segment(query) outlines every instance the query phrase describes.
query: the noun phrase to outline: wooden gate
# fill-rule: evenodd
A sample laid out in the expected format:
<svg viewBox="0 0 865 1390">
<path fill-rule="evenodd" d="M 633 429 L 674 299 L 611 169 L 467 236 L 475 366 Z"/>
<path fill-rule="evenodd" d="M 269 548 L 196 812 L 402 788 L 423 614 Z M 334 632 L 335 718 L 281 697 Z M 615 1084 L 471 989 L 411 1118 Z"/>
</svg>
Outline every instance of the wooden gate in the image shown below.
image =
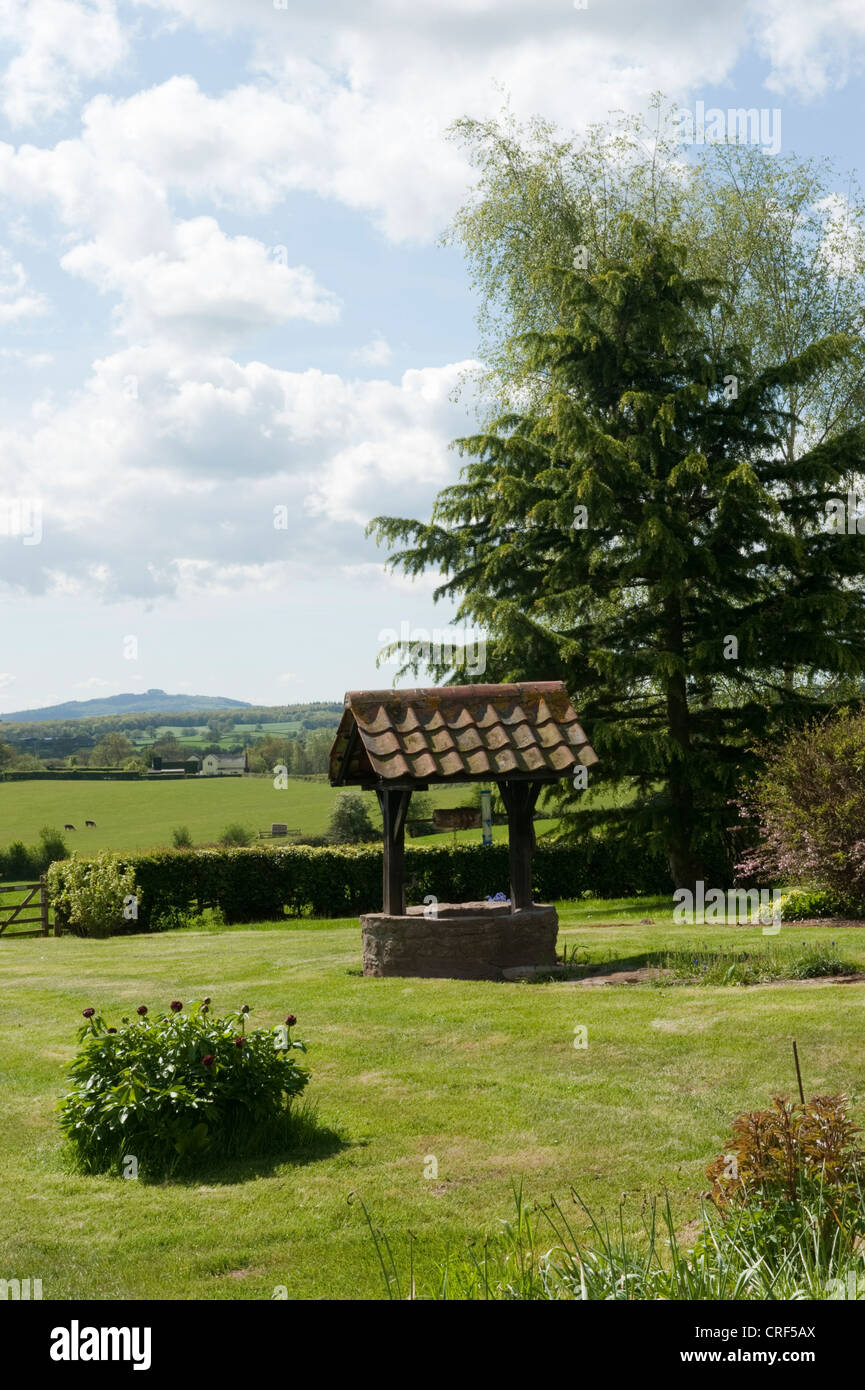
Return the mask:
<svg viewBox="0 0 865 1390">
<path fill-rule="evenodd" d="M 20 884 L 0 885 L 0 936 L 10 925 L 15 924 L 16 930 L 12 933 L 15 937 L 24 936 L 48 935 L 50 930 L 48 897 L 43 876 L 38 882 Z M 17 902 L 4 901 L 3 895 L 10 894 L 24 894 L 22 901 Z M 39 930 L 19 931 L 18 926 L 27 923 L 39 923 Z"/>
</svg>

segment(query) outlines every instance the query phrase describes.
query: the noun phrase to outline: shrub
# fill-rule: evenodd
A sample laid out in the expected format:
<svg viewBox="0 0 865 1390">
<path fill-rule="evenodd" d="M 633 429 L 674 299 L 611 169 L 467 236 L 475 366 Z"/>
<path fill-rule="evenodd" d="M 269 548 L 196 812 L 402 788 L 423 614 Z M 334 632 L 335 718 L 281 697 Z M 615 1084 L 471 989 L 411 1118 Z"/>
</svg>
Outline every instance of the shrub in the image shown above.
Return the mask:
<svg viewBox="0 0 865 1390">
<path fill-rule="evenodd" d="M 356 844 L 367 843 L 376 838 L 378 833 L 373 825 L 368 808 L 367 801 L 362 794 L 345 791 L 339 794 L 329 823 L 328 838 L 333 844 Z"/>
<path fill-rule="evenodd" d="M 253 838 L 252 832 L 240 823 L 231 823 L 225 828 L 220 837 L 220 844 L 227 847 L 249 846 Z"/>
<path fill-rule="evenodd" d="M 766 1239 L 785 1249 L 806 1230 L 822 1249 L 830 1250 L 841 1235 L 851 1251 L 865 1230 L 861 1185 L 865 1174 L 865 1153 L 857 1142 L 860 1129 L 847 1118 L 845 1095 L 817 1096 L 803 1104 L 775 1096 L 772 1109 L 743 1113 L 735 1119 L 726 1149 L 706 1171 L 713 1184 L 711 1198 L 724 1216 L 736 1207 L 744 1209 L 752 1223 L 767 1226 Z"/>
<path fill-rule="evenodd" d="M 34 857 L 21 840 L 11 842 L 5 853 L 4 858 L 4 876 L 13 879 L 25 879 L 31 877 L 35 871 L 34 866 Z"/>
<path fill-rule="evenodd" d="M 90 860 L 81 860 L 75 855 L 68 861 L 52 864 L 46 876 L 46 885 L 61 926 L 79 936 L 106 937 L 134 920 L 137 913 L 139 896 L 136 886 L 134 869 L 121 863 L 115 855 L 105 852 Z"/>
<path fill-rule="evenodd" d="M 60 832 L 45 826 L 40 832 L 40 843 L 29 848 L 20 841 L 13 842 L 6 850 L 0 850 L 0 878 L 25 880 L 35 879 L 45 871 L 53 861 L 67 858 L 69 853 L 68 848 Z"/>
<path fill-rule="evenodd" d="M 60 1102 L 60 1123 L 68 1139 L 75 1167 L 84 1172 L 122 1172 L 127 1160 L 134 1157 L 140 1177 L 160 1177 L 197 1164 L 203 1157 L 225 1159 L 281 1151 L 291 1142 L 291 1103 L 306 1087 L 310 1076 L 290 1054 L 295 1048 L 305 1052 L 304 1043 L 292 1039 L 293 1014 L 277 1027 L 247 1030 L 247 1006 L 219 1018 L 211 1015 L 209 999 L 187 1005 L 175 1000 L 167 1013 L 152 1017 L 145 1005 L 139 1006 L 134 1022 L 124 1018 L 118 1028 L 109 1029 L 95 1009 L 83 1010 L 87 1021 L 78 1033 L 79 1050 L 69 1069 L 76 1086 Z"/>
<path fill-rule="evenodd" d="M 839 917 L 858 918 L 865 916 L 865 904 L 841 896 L 835 893 L 820 890 L 800 889 L 793 889 L 782 893 L 779 905 L 781 919 L 788 922 L 829 917 Z"/>
<path fill-rule="evenodd" d="M 174 847 L 180 849 L 191 848 L 193 844 L 190 831 L 186 825 L 177 827 L 172 830 L 172 843 Z"/>
<path fill-rule="evenodd" d="M 865 901 L 865 713 L 846 710 L 793 733 L 779 746 L 759 749 L 767 764 L 748 792 L 741 809 L 757 823 L 760 843 L 738 865 L 744 876 L 768 875 L 785 882 L 806 884 L 852 900 Z"/>
<path fill-rule="evenodd" d="M 40 869 L 40 873 L 47 869 L 53 861 L 69 858 L 69 850 L 61 832 L 55 828 L 45 826 L 40 831 L 40 846 L 42 854 L 42 861 Z"/>
</svg>

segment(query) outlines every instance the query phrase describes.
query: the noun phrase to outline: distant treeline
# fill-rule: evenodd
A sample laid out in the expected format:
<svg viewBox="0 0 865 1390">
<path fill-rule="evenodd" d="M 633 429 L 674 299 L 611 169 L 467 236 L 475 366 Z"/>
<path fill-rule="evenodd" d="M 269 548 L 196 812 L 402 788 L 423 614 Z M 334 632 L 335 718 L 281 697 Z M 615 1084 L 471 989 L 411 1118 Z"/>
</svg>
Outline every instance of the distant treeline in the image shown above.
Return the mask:
<svg viewBox="0 0 865 1390">
<path fill-rule="evenodd" d="M 257 726 L 273 723 L 296 723 L 301 727 L 291 736 L 303 738 L 306 733 L 321 729 L 335 730 L 343 711 L 343 704 L 335 702 L 314 702 L 302 704 L 232 710 L 141 713 L 42 721 L 36 723 L 0 721 L 0 741 L 20 752 L 42 759 L 63 759 L 75 754 L 92 750 L 109 734 L 122 734 L 132 744 L 152 743 L 163 729 L 205 729 L 196 745 L 198 751 L 205 751 L 212 745 L 228 739 L 240 749 L 266 736 Z"/>
</svg>

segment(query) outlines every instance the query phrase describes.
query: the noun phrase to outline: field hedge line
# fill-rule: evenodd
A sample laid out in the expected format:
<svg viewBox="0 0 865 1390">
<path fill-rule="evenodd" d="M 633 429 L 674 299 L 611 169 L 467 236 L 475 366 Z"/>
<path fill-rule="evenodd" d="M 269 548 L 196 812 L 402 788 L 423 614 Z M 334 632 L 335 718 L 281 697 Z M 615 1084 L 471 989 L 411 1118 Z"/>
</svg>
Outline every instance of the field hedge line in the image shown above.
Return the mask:
<svg viewBox="0 0 865 1390">
<path fill-rule="evenodd" d="M 29 771 L 19 771 L 13 770 L 0 772 L 0 781 L 14 782 L 38 780 L 43 781 L 67 781 L 106 780 L 119 781 L 142 780 L 145 774 L 138 771 L 128 771 L 113 769 L 89 769 L 62 769 L 58 770 L 48 769 Z"/>
<path fill-rule="evenodd" d="M 329 847 L 286 846 L 275 848 L 243 848 L 172 850 L 118 856 L 121 865 L 133 867 L 139 897 L 138 928 L 149 929 L 162 914 L 174 909 L 193 911 L 218 906 L 229 923 L 274 919 L 284 916 L 350 917 L 381 907 L 381 851 L 376 847 Z M 589 838 L 574 846 L 538 845 L 532 866 L 535 901 L 576 898 L 585 893 L 605 897 L 671 893 L 671 879 L 662 854 L 650 854 L 627 842 Z M 420 903 L 430 893 L 442 902 L 478 900 L 508 890 L 508 846 L 459 845 L 453 847 L 407 846 L 405 854 L 409 903 Z"/>
</svg>

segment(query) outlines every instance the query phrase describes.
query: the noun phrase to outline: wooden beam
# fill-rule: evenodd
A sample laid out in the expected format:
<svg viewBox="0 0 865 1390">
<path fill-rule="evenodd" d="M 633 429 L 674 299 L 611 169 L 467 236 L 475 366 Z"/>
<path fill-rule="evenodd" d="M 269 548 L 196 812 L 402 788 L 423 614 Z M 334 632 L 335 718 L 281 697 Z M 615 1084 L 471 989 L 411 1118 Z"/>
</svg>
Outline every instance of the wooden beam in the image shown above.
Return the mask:
<svg viewBox="0 0 865 1390">
<path fill-rule="evenodd" d="M 48 895 L 45 875 L 40 875 L 40 907 L 42 935 L 47 937 L 50 928 Z"/>
<path fill-rule="evenodd" d="M 532 907 L 532 858 L 535 842 L 533 823 L 534 808 L 541 788 L 540 782 L 531 782 L 503 779 L 498 784 L 508 815 L 510 895 L 512 911 Z"/>
<path fill-rule="evenodd" d="M 341 759 L 336 779 L 334 781 L 333 785 L 342 785 L 348 769 L 349 763 L 354 751 L 358 738 L 358 727 L 355 720 L 352 726 L 347 738 L 346 746 Z"/>
<path fill-rule="evenodd" d="M 405 822 L 411 795 L 411 789 L 394 790 L 389 788 L 377 791 L 383 822 L 383 912 L 388 915 L 405 915 L 404 850 Z"/>
</svg>

